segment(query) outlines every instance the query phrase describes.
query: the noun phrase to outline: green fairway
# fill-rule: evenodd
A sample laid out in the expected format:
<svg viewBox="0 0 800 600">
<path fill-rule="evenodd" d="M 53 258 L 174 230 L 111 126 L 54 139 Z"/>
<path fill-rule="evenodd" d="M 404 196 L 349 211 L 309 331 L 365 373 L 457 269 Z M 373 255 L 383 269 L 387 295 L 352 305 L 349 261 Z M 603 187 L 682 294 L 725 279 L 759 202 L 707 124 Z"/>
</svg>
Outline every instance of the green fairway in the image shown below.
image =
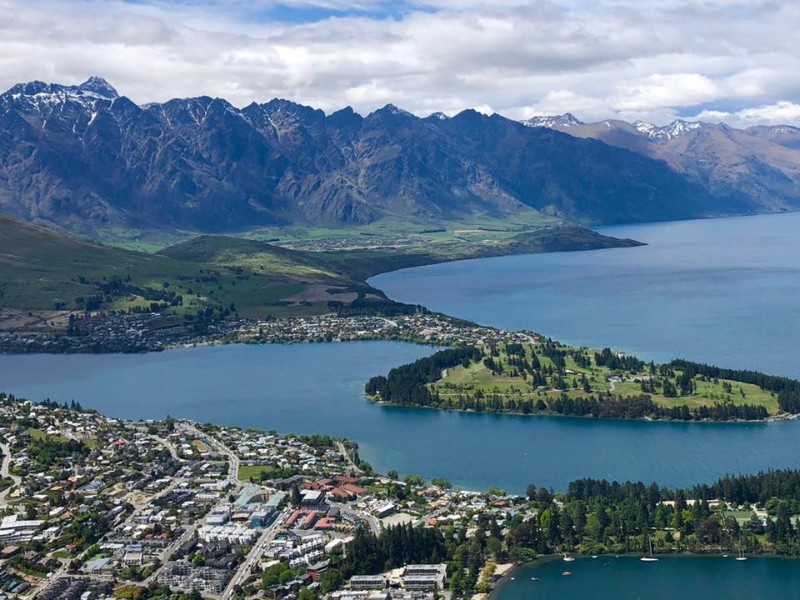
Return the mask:
<svg viewBox="0 0 800 600">
<path fill-rule="evenodd" d="M 547 340 L 542 343 L 514 344 L 511 350 L 505 345 L 482 349 L 482 358 L 467 365 L 446 369 L 441 379 L 429 386 L 443 402 L 454 403 L 463 398 L 499 398 L 502 403 L 518 405 L 523 401 L 544 402 L 564 397 L 575 400 L 588 396 L 638 397 L 647 394 L 655 404 L 665 407 L 712 408 L 719 405 L 764 407 L 771 416 L 778 413 L 777 395 L 752 384 L 722 379 L 711 379 L 696 375 L 682 385 L 683 371 L 659 365 L 649 365 L 623 355 L 569 347 Z"/>
</svg>

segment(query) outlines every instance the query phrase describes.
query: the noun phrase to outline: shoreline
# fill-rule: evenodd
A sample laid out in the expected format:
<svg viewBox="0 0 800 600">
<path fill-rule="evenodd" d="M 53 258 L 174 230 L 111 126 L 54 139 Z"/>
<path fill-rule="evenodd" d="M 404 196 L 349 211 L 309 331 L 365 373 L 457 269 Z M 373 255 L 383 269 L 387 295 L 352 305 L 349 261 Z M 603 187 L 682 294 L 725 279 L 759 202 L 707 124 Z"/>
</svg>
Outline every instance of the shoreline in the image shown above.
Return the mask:
<svg viewBox="0 0 800 600">
<path fill-rule="evenodd" d="M 515 580 L 515 574 L 526 568 L 537 569 L 552 563 L 563 560 L 560 555 L 554 554 L 550 555 L 543 555 L 532 561 L 517 564 L 498 576 L 491 590 L 486 596 L 486 600 L 495 600 L 502 589 L 511 581 Z M 660 554 L 654 553 L 654 557 L 660 560 L 689 560 L 718 559 L 729 560 L 736 563 L 734 553 L 732 550 L 726 558 L 722 553 L 674 553 Z M 585 555 L 572 553 L 571 555 L 577 560 L 624 559 L 637 560 L 646 555 L 641 553 L 611 554 Z M 750 559 L 775 560 L 800 562 L 800 556 L 785 555 L 770 553 L 752 553 L 746 556 Z"/>
<path fill-rule="evenodd" d="M 477 411 L 472 409 L 445 408 L 433 406 L 426 406 L 406 405 L 378 400 L 366 396 L 367 400 L 375 405 L 387 407 L 422 409 L 467 414 L 503 415 L 519 417 L 571 419 L 608 422 L 642 422 L 676 424 L 765 424 L 800 420 L 800 414 L 794 414 L 772 415 L 766 419 L 760 420 L 749 420 L 741 419 L 719 420 L 710 419 L 692 420 L 642 418 L 597 418 L 590 415 L 581 416 L 577 415 L 564 415 L 550 412 L 524 413 L 516 411 Z"/>
</svg>

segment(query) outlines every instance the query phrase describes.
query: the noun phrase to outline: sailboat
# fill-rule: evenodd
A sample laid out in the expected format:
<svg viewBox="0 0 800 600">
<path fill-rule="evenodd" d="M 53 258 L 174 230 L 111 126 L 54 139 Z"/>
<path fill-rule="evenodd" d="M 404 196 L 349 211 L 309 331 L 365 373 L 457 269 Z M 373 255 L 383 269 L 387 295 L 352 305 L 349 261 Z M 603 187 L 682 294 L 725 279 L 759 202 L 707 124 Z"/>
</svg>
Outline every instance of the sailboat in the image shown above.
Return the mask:
<svg viewBox="0 0 800 600">
<path fill-rule="evenodd" d="M 659 559 L 653 556 L 652 541 L 648 534 L 649 555 L 640 558 L 641 562 L 657 562 Z"/>
<path fill-rule="evenodd" d="M 739 542 L 738 555 L 735 560 L 740 561 L 745 561 L 748 559 L 747 558 L 744 553 L 744 545 L 742 541 L 742 535 L 740 530 L 739 537 Z"/>
</svg>

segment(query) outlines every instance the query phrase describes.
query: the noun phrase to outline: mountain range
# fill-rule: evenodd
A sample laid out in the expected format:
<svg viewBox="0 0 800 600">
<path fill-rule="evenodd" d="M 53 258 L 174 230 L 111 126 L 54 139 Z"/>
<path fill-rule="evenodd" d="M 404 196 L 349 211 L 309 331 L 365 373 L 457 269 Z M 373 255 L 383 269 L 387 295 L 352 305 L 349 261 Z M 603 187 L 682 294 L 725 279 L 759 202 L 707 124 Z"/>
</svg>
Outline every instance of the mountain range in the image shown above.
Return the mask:
<svg viewBox="0 0 800 600">
<path fill-rule="evenodd" d="M 665 128 L 609 121 L 586 125 L 571 115 L 521 122 L 468 110 L 451 117 L 438 113 L 422 119 L 390 104 L 364 117 L 347 107 L 331 114 L 282 99 L 238 108 L 223 99 L 202 96 L 140 106 L 120 94 L 105 80 L 94 76 L 81 85 L 67 86 L 36 81 L 16 85 L 0 96 L 0 210 L 23 219 L 79 231 L 112 227 L 177 229 L 198 232 L 236 232 L 264 226 L 298 224 L 336 227 L 374 223 L 388 218 L 424 223 L 473 222 L 538 213 L 573 223 L 600 224 L 689 218 L 793 209 L 800 206 L 798 189 L 800 136 L 793 128 L 738 130 L 722 125 L 675 125 Z"/>
<path fill-rule="evenodd" d="M 468 109 L 450 118 L 440 113 L 422 119 L 390 104 L 364 117 L 347 107 L 331 114 L 282 99 L 238 108 L 221 98 L 197 97 L 140 106 L 118 93 L 107 81 L 94 76 L 80 85 L 68 86 L 38 82 L 18 84 L 0 96 L 0 210 L 23 219 L 79 231 L 112 227 L 177 229 L 198 232 L 236 232 L 264 226 L 298 224 L 336 227 L 374 223 L 388 218 L 425 223 L 474 222 L 538 213 L 573 223 L 602 224 L 740 214 L 800 207 L 791 161 L 799 150 L 790 131 L 783 140 L 770 130 L 739 132 L 723 126 L 697 128 L 707 155 L 729 138 L 751 140 L 753 160 L 712 165 L 668 148 L 685 143 L 683 134 L 664 142 L 628 126 L 608 125 L 615 134 L 600 135 L 601 125 L 550 123 L 544 128 Z M 760 176 L 753 181 L 741 175 L 745 169 Z"/>
<path fill-rule="evenodd" d="M 612 146 L 628 149 L 644 156 L 663 161 L 674 171 L 683 175 L 716 196 L 733 198 L 760 211 L 795 210 L 800 199 L 800 128 L 785 125 L 777 126 L 756 126 L 745 129 L 737 129 L 727 125 L 677 120 L 665 126 L 658 126 L 640 121 L 632 123 L 618 120 L 584 123 L 568 112 L 563 115 L 532 118 L 522 123 L 533 128 L 546 128 L 566 133 L 580 139 L 596 139 Z"/>
</svg>

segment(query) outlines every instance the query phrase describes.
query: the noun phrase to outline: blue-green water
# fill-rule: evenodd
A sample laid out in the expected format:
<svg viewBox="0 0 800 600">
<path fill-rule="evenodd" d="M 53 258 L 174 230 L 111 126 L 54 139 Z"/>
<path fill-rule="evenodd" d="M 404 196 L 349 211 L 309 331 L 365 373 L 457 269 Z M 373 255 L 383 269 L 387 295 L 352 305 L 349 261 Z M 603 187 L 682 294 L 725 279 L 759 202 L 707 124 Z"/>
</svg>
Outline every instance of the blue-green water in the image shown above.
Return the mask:
<svg viewBox="0 0 800 600">
<path fill-rule="evenodd" d="M 296 433 L 329 433 L 348 437 L 361 443 L 363 456 L 379 469 L 450 478 L 455 484 L 474 489 L 498 486 L 519 493 L 531 482 L 564 490 L 570 480 L 586 476 L 653 481 L 666 485 L 688 485 L 709 480 L 729 472 L 751 472 L 772 467 L 800 467 L 800 422 L 761 424 L 678 424 L 454 413 L 431 410 L 376 406 L 364 400 L 363 385 L 368 377 L 435 351 L 431 348 L 390 342 L 354 342 L 338 344 L 207 347 L 144 355 L 54 355 L 0 356 L 0 388 L 34 399 L 77 400 L 108 415 L 129 418 L 162 418 L 169 415 L 207 422 L 235 424 Z"/>
<path fill-rule="evenodd" d="M 652 423 L 454 413 L 376 406 L 363 399 L 363 385 L 369 377 L 433 352 L 433 348 L 388 342 L 360 342 L 340 344 L 208 347 L 146 355 L 60 355 L 0 356 L 0 389 L 35 399 L 76 400 L 111 415 L 132 418 L 162 418 L 166 415 L 302 433 L 322 432 L 350 437 L 362 445 L 362 455 L 378 469 L 447 477 L 460 486 L 476 489 L 497 486 L 520 493 L 529 482 L 564 490 L 568 481 L 585 476 L 650 481 L 672 486 L 707 482 L 727 473 L 746 473 L 768 468 L 800 467 L 800 422 L 761 424 Z M 651 242 L 647 248 L 502 258 L 427 267 L 382 276 L 375 281 L 396 296 L 488 323 L 539 330 L 570 342 L 614 346 L 661 359 L 679 355 L 736 366 L 753 367 L 796 376 L 800 320 L 797 315 L 800 257 L 800 215 L 635 226 L 608 231 Z"/>
<path fill-rule="evenodd" d="M 800 564 L 797 560 L 752 557 L 742 562 L 730 558 L 714 557 L 693 557 L 661 558 L 657 563 L 643 563 L 632 557 L 598 557 L 597 559 L 583 558 L 571 563 L 555 560 L 527 566 L 512 572 L 513 580 L 505 580 L 493 596 L 491 600 L 647 600 L 706 599 L 779 600 L 800 598 Z M 561 575 L 566 569 L 573 574 L 567 577 Z M 540 581 L 531 581 L 534 576 Z"/>
<path fill-rule="evenodd" d="M 374 277 L 370 282 L 397 300 L 421 304 L 452 315 L 504 328 L 533 330 L 572 344 L 594 347 L 609 346 L 662 362 L 679 357 L 800 377 L 800 212 L 794 214 L 611 227 L 601 230 L 605 234 L 636 239 L 650 244 L 646 247 L 582 252 L 514 256 L 449 263 L 399 271 Z"/>
</svg>

